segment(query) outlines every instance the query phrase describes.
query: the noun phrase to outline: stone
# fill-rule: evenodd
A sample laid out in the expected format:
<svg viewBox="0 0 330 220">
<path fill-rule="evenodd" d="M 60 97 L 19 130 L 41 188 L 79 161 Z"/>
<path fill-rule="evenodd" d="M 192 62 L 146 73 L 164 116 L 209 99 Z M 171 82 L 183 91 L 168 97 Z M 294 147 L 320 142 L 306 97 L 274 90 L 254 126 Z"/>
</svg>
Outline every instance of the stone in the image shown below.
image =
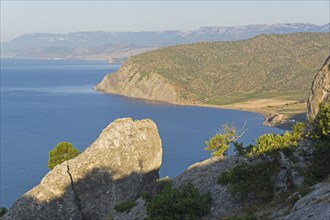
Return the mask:
<svg viewBox="0 0 330 220">
<path fill-rule="evenodd" d="M 116 120 L 106 127 L 95 141 L 83 152 L 75 158 L 58 165 L 43 178 L 39 185 L 30 190 L 14 203 L 2 219 L 6 220 L 11 219 L 17 220 L 22 219 L 26 220 L 33 219 L 70 219 L 74 220 L 83 219 L 112 219 L 115 214 L 114 206 L 119 203 L 131 199 L 135 200 L 139 198 L 140 193 L 145 191 L 152 192 L 156 186 L 156 181 L 159 177 L 158 173 L 162 160 L 162 146 L 157 127 L 150 119 L 135 121 L 129 118 L 125 118 Z"/>
<path fill-rule="evenodd" d="M 316 116 L 319 110 L 319 104 L 327 102 L 330 98 L 330 56 L 328 56 L 320 71 L 318 72 L 314 78 L 310 92 L 307 105 L 307 115 L 308 119 L 313 120 Z"/>
<path fill-rule="evenodd" d="M 322 182 L 312 186 L 312 191 L 298 200 L 294 205 L 290 213 L 285 216 L 277 219 L 280 220 L 298 220 L 302 219 L 317 220 L 330 220 L 330 182 Z"/>
</svg>

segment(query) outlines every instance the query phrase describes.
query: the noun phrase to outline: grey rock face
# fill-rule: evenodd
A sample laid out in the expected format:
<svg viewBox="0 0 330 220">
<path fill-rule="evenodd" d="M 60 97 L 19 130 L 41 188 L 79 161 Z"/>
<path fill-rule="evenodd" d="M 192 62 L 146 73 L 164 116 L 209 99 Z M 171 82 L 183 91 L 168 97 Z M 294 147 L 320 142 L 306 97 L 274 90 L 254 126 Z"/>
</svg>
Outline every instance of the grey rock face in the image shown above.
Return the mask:
<svg viewBox="0 0 330 220">
<path fill-rule="evenodd" d="M 319 72 L 318 72 L 313 81 L 308 100 L 307 107 L 307 117 L 312 120 L 315 118 L 319 110 L 319 104 L 327 102 L 330 98 L 330 57 L 329 55 Z"/>
<path fill-rule="evenodd" d="M 299 220 L 303 219 L 318 220 L 330 220 L 330 183 L 323 182 L 315 185 L 312 187 L 312 191 L 298 200 L 294 205 L 290 214 L 278 219 L 283 220 Z"/>
<path fill-rule="evenodd" d="M 58 165 L 43 178 L 41 183 L 25 194 L 18 200 L 14 204 L 2 219 L 22 219 L 26 220 L 33 219 L 112 219 L 115 213 L 114 206 L 118 203 L 131 199 L 137 199 L 142 191 L 153 191 L 155 184 L 155 180 L 159 177 L 158 172 L 162 159 L 162 150 L 161 141 L 155 123 L 148 119 L 135 122 L 130 118 L 116 120 L 104 129 L 98 138 L 82 153 L 75 158 Z"/>
</svg>

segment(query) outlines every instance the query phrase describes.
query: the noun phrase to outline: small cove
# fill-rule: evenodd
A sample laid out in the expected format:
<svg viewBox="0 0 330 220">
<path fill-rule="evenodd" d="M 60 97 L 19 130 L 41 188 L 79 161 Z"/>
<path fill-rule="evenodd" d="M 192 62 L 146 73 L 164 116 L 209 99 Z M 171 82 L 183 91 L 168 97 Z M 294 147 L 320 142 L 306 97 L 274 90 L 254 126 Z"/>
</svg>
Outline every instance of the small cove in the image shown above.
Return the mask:
<svg viewBox="0 0 330 220">
<path fill-rule="evenodd" d="M 1 177 L 0 206 L 8 207 L 25 192 L 40 182 L 42 178 L 48 171 L 47 163 L 48 153 L 58 142 L 65 141 L 70 142 L 81 151 L 90 145 L 98 136 L 103 128 L 117 118 L 128 117 L 135 119 L 151 118 L 157 124 L 163 144 L 163 161 L 159 176 L 174 177 L 183 171 L 192 164 L 210 157 L 210 152 L 206 152 L 204 142 L 217 132 L 221 125 L 225 123 L 232 123 L 240 127 L 246 122 L 247 131 L 241 141 L 245 144 L 253 143 L 253 140 L 263 133 L 281 133 L 279 129 L 263 126 L 263 116 L 256 113 L 233 110 L 188 106 L 178 106 L 169 104 L 130 99 L 121 96 L 98 93 L 92 89 L 103 77 L 107 73 L 116 71 L 120 66 L 103 62 L 73 61 L 7 60 L 1 60 Z"/>
</svg>

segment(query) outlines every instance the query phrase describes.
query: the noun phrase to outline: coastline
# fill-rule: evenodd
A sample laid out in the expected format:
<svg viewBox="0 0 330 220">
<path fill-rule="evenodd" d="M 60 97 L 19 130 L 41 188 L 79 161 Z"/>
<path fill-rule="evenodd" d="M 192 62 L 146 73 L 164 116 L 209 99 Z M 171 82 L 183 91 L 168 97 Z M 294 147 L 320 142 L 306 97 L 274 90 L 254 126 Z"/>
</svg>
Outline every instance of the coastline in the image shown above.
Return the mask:
<svg viewBox="0 0 330 220">
<path fill-rule="evenodd" d="M 110 94 L 125 97 L 130 99 L 141 100 L 145 102 L 153 102 L 170 104 L 180 106 L 191 106 L 198 107 L 215 108 L 222 109 L 237 110 L 258 113 L 264 118 L 263 125 L 268 126 L 275 127 L 284 130 L 290 130 L 295 121 L 301 121 L 301 117 L 295 117 L 287 118 L 278 112 L 273 110 L 269 110 L 265 109 L 269 106 L 269 102 L 265 103 L 268 105 L 258 105 L 250 104 L 249 102 L 247 107 L 244 107 L 245 102 L 241 102 L 227 105 L 220 105 L 208 104 L 189 102 L 168 102 L 151 99 L 139 98 L 132 97 L 116 93 L 110 92 L 105 92 L 102 90 L 98 89 L 97 90 L 95 86 L 93 89 L 98 92 L 106 94 Z M 292 99 L 291 101 L 280 102 L 280 104 L 275 107 L 281 107 L 279 106 L 295 103 Z M 256 99 L 253 103 L 257 103 L 265 99 Z M 280 100 L 272 100 L 277 102 Z M 252 107 L 256 106 L 258 107 Z"/>
</svg>

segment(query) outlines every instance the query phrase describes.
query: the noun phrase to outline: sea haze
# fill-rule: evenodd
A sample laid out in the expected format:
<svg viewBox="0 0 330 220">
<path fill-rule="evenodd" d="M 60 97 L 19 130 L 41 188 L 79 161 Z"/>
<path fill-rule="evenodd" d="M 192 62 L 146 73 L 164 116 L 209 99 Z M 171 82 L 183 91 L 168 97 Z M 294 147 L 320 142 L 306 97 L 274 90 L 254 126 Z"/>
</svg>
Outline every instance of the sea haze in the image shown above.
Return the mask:
<svg viewBox="0 0 330 220">
<path fill-rule="evenodd" d="M 255 113 L 231 110 L 185 106 L 178 106 L 162 103 L 131 99 L 120 96 L 98 93 L 92 89 L 103 77 L 107 73 L 115 71 L 121 66 L 104 62 L 73 61 L 1 60 L 1 197 L 0 206 L 8 207 L 25 192 L 37 185 L 49 170 L 47 166 L 48 153 L 58 142 L 65 141 L 70 142 L 81 151 L 90 145 L 107 125 L 115 119 L 123 117 L 130 117 L 134 119 L 150 118 L 156 122 L 163 144 L 163 162 L 159 175 L 174 177 L 186 169 L 189 165 L 210 157 L 210 152 L 206 152 L 204 142 L 217 132 L 220 126 L 226 122 L 235 124 L 239 127 L 245 123 L 248 130 L 241 140 L 246 144 L 252 143 L 260 134 L 272 132 L 277 133 L 282 132 L 275 128 L 262 126 L 263 117 Z"/>
</svg>

